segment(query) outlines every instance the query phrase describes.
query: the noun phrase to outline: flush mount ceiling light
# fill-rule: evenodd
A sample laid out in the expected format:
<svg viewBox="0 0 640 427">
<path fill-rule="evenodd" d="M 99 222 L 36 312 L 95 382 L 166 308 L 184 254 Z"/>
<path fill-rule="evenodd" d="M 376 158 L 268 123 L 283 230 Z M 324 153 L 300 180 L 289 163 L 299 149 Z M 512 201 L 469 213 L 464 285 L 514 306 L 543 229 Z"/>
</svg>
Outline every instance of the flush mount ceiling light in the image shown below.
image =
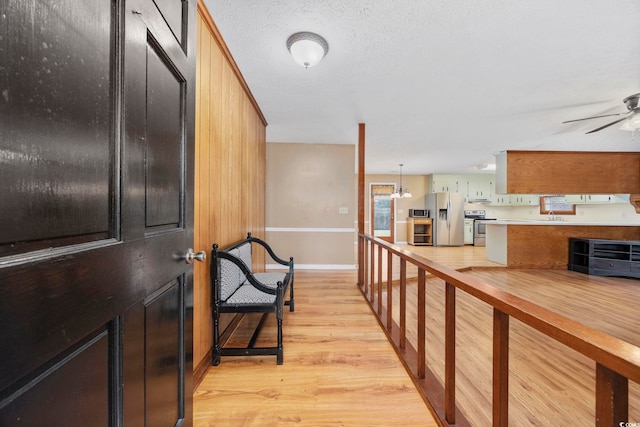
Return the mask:
<svg viewBox="0 0 640 427">
<path fill-rule="evenodd" d="M 318 64 L 327 53 L 329 48 L 328 44 L 324 38 L 317 34 L 309 32 L 298 32 L 289 37 L 286 44 L 295 62 L 306 68 L 312 67 Z"/>
<path fill-rule="evenodd" d="M 400 186 L 398 190 L 391 194 L 390 198 L 410 198 L 413 196 L 412 195 L 407 188 L 403 189 L 402 184 L 402 170 L 403 164 L 399 164 L 400 168 Z"/>
</svg>

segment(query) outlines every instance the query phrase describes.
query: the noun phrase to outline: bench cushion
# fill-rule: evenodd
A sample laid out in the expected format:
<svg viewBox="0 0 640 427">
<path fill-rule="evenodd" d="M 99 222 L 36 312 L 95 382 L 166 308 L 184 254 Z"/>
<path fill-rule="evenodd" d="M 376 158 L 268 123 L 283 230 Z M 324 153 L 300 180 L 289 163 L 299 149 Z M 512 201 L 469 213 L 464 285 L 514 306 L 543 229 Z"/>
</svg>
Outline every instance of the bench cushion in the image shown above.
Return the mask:
<svg viewBox="0 0 640 427">
<path fill-rule="evenodd" d="M 240 286 L 245 281 L 245 277 L 239 267 L 229 260 L 224 259 L 220 259 L 220 265 L 221 269 L 220 274 L 220 281 L 221 285 L 220 290 L 220 297 L 222 301 L 226 301 Z M 228 253 L 237 257 L 238 257 L 239 253 L 238 249 L 232 249 Z"/>
<path fill-rule="evenodd" d="M 255 273 L 253 274 L 256 279 L 264 285 L 276 289 L 278 281 L 284 281 L 287 273 L 277 272 L 263 272 L 261 273 Z M 249 283 L 246 280 L 245 283 Z"/>
<path fill-rule="evenodd" d="M 273 304 L 276 299 L 276 295 L 267 294 L 257 289 L 248 283 L 240 287 L 233 295 L 226 300 L 226 304 L 239 305 L 245 304 L 250 305 L 262 304 L 269 305 Z"/>
</svg>

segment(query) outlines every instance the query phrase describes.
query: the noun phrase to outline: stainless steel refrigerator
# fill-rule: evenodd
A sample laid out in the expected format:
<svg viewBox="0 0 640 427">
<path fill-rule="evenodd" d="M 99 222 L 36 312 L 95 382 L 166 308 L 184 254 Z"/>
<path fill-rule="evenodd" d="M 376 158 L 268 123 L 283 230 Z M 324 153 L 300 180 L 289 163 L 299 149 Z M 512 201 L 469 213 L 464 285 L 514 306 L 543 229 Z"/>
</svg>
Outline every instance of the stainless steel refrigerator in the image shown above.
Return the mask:
<svg viewBox="0 0 640 427">
<path fill-rule="evenodd" d="M 433 242 L 434 246 L 464 246 L 464 198 L 462 194 L 458 193 L 432 193 L 427 195 L 426 200 L 426 209 L 430 210 L 430 214 L 433 220 Z"/>
</svg>

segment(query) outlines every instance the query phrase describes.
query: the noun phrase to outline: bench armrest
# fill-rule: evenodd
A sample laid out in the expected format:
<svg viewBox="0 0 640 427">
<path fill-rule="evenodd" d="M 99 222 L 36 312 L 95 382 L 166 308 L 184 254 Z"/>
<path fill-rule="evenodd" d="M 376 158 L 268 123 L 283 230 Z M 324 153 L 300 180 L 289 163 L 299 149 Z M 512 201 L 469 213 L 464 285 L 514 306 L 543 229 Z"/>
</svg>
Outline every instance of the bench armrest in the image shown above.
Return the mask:
<svg viewBox="0 0 640 427">
<path fill-rule="evenodd" d="M 218 248 L 214 248 L 214 259 L 211 261 L 216 263 L 215 256 L 229 261 L 235 264 L 240 270 L 250 284 L 257 289 L 265 293 L 276 295 L 278 291 L 282 292 L 283 282 L 279 280 L 276 288 L 267 286 L 256 279 L 250 270 L 241 259 L 224 251 L 216 250 Z M 285 282 L 289 279 L 285 276 Z"/>
<path fill-rule="evenodd" d="M 258 238 L 252 236 L 250 232 L 247 235 L 247 241 L 254 242 L 264 247 L 267 252 L 272 259 L 276 262 L 282 265 L 289 266 L 289 274 L 293 274 L 294 262 L 293 256 L 287 261 L 277 256 L 270 246 L 264 241 Z"/>
</svg>

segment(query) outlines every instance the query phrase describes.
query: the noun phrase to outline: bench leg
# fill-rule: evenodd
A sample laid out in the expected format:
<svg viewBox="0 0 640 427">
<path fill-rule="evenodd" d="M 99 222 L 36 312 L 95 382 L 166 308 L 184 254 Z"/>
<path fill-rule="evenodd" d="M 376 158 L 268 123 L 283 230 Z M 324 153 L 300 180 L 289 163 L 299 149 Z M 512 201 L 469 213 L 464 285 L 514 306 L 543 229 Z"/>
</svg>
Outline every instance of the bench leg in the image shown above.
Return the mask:
<svg viewBox="0 0 640 427">
<path fill-rule="evenodd" d="M 277 346 L 277 365 L 282 365 L 283 363 L 283 346 L 282 323 L 282 317 L 278 315 L 277 324 L 277 336 L 278 334 L 277 341 L 278 341 Z"/>
<path fill-rule="evenodd" d="M 291 283 L 290 290 L 290 299 L 289 304 L 290 312 L 294 312 L 294 287 L 293 278 Z"/>
<path fill-rule="evenodd" d="M 221 354 L 221 350 L 219 332 L 219 315 L 217 312 L 213 314 L 213 338 L 212 361 L 212 366 L 217 366 L 220 364 Z"/>
</svg>

